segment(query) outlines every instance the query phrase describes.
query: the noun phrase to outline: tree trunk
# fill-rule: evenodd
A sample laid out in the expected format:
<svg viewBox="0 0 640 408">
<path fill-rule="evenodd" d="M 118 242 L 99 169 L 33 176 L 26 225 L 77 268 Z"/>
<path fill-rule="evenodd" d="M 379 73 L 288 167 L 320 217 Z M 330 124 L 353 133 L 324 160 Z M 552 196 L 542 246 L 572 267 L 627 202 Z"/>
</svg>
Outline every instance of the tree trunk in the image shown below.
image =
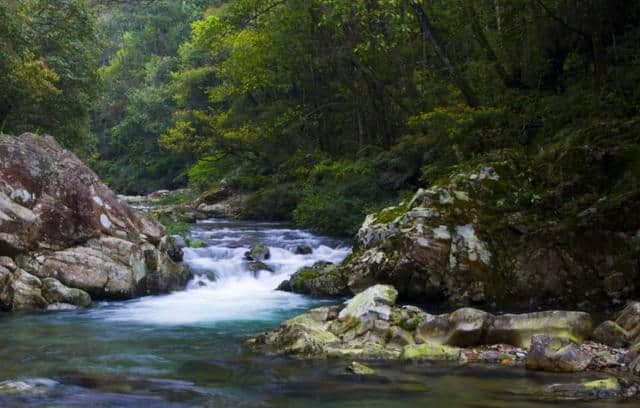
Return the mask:
<svg viewBox="0 0 640 408">
<path fill-rule="evenodd" d="M 509 77 L 505 69 L 487 38 L 482 27 L 479 22 L 473 4 L 469 4 L 464 0 L 459 0 L 460 6 L 462 8 L 464 17 L 470 21 L 474 36 L 484 51 L 487 58 L 492 64 L 504 85 L 508 88 L 522 86 L 518 84 Z M 498 6 L 497 0 L 496 1 L 496 8 Z"/>
<path fill-rule="evenodd" d="M 451 61 L 442 43 L 436 33 L 426 13 L 421 5 L 414 0 L 408 0 L 420 25 L 422 30 L 426 35 L 434 48 L 441 62 L 445 66 L 457 87 L 459 88 L 467 104 L 471 107 L 475 107 L 479 106 L 478 99 L 464 78 L 460 75 L 458 71 Z"/>
<path fill-rule="evenodd" d="M 605 79 L 606 71 L 606 67 L 604 51 L 604 47 L 602 43 L 602 24 L 598 13 L 597 0 L 589 0 L 589 8 L 591 31 L 591 40 L 593 49 L 594 71 L 596 79 L 596 83 L 598 87 L 602 87 Z"/>
</svg>

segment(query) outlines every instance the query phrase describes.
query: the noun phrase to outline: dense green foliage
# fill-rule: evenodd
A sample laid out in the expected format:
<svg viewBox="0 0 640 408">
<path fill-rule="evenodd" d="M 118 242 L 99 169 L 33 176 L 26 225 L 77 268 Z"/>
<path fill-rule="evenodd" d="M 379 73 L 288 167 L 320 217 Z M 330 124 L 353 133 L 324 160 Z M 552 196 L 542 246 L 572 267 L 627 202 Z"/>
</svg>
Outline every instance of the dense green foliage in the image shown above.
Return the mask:
<svg viewBox="0 0 640 408">
<path fill-rule="evenodd" d="M 248 190 L 294 182 L 301 193 L 293 216 L 298 223 L 334 233 L 353 233 L 366 212 L 384 204 L 404 190 L 434 183 L 454 166 L 498 148 L 517 148 L 531 155 L 598 121 L 620 120 L 638 115 L 638 20 L 640 8 L 623 1 L 580 2 L 561 0 L 530 1 L 516 0 L 455 1 L 329 0 L 238 0 L 224 8 L 212 10 L 193 26 L 192 38 L 180 47 L 181 69 L 174 76 L 177 103 L 176 124 L 162 138 L 160 142 L 178 152 L 189 152 L 202 160 L 192 170 L 193 181 L 214 183 L 224 178 Z"/>
<path fill-rule="evenodd" d="M 5 0 L 0 3 L 0 132 L 19 134 L 26 131 L 56 134 L 60 141 L 82 153 L 86 152 L 92 140 L 89 134 L 89 109 L 97 91 L 97 59 L 100 44 L 96 32 L 94 18 L 84 0 L 61 0 L 54 2 L 43 0 Z"/>
<path fill-rule="evenodd" d="M 192 162 L 189 155 L 169 153 L 159 147 L 157 139 L 175 124 L 171 115 L 176 110 L 173 87 L 171 83 L 172 73 L 178 69 L 178 47 L 190 34 L 190 22 L 200 15 L 206 1 L 179 2 L 164 0 L 139 5 L 126 3 L 115 8 L 101 20 L 100 27 L 108 41 L 103 57 L 108 62 L 98 71 L 103 85 L 103 92 L 93 107 L 94 115 L 93 130 L 97 136 L 99 157 L 93 164 L 97 171 L 115 188 L 124 192 L 136 193 L 174 187 L 185 184 L 187 166 Z"/>
<path fill-rule="evenodd" d="M 100 10 L 99 25 L 106 41 L 99 74 L 103 90 L 93 106 L 93 130 L 97 138 L 97 155 L 92 164 L 115 189 L 125 192 L 141 192 L 190 184 L 195 189 L 206 189 L 223 183 L 239 193 L 245 193 L 243 216 L 295 220 L 298 224 L 337 234 L 353 233 L 367 212 L 375 210 L 420 187 L 440 182 L 453 169 L 505 148 L 527 161 L 523 168 L 542 168 L 525 197 L 547 197 L 539 191 L 580 180 L 584 201 L 570 210 L 576 212 L 609 193 L 610 184 L 599 178 L 619 177 L 626 193 L 637 190 L 638 170 L 638 117 L 640 106 L 640 3 L 621 0 L 432 0 L 199 0 L 187 1 L 152 0 L 140 3 L 124 1 Z M 0 67 L 4 74 L 19 66 L 31 82 L 20 88 L 18 75 L 1 75 L 2 87 L 22 106 L 35 106 L 28 97 L 50 104 L 65 73 L 50 55 L 37 49 L 26 54 L 2 41 Z M 0 16 L 12 14 L 11 24 L 1 26 L 0 38 L 28 38 L 31 44 L 40 43 L 19 19 L 31 18 L 26 6 L 2 6 Z M 590 169 L 598 155 L 613 156 L 616 170 L 591 179 L 577 176 L 580 171 Z M 41 126 L 26 114 L 6 116 L 7 96 L 2 96 L 0 111 L 14 130 L 26 125 Z M 92 36 L 69 36 L 77 41 L 92 42 Z M 87 72 L 87 62 L 73 68 Z M 81 50 L 90 54 L 95 41 Z M 562 193 L 553 200 L 567 203 Z M 65 6 L 83 2 L 67 0 Z M 66 109 L 74 105 L 58 101 Z M 80 117 L 61 113 L 67 119 Z"/>
</svg>

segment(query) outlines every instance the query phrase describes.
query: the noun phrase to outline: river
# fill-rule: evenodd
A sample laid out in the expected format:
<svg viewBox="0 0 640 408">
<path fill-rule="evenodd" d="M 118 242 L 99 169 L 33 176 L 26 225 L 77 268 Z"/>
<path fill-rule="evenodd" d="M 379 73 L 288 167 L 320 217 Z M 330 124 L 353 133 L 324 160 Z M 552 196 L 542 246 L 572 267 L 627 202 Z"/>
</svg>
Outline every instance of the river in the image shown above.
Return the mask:
<svg viewBox="0 0 640 408">
<path fill-rule="evenodd" d="M 246 351 L 242 345 L 247 335 L 273 328 L 286 319 L 327 302 L 273 290 L 278 284 L 299 268 L 320 260 L 339 262 L 349 254 L 348 243 L 288 227 L 282 224 L 209 220 L 198 224 L 191 230 L 192 238 L 207 243 L 203 249 L 185 249 L 185 260 L 196 274 L 186 291 L 123 302 L 101 302 L 86 310 L 51 313 L 1 315 L 0 320 L 0 406 L 93 407 L 351 407 L 403 407 L 407 406 L 462 407 L 539 407 L 550 406 L 538 393 L 546 384 L 567 381 L 567 376 L 533 373 L 518 368 L 424 364 L 371 363 L 378 373 L 370 377 L 351 376 L 344 373 L 345 361 L 297 361 L 282 357 L 257 356 Z M 267 262 L 276 272 L 250 273 L 243 255 L 248 248 L 261 241 L 270 247 L 271 257 Z M 563 405 L 597 407 L 618 406 L 613 402 L 579 403 L 568 401 Z M 2 392 L 2 384 L 8 380 L 26 389 L 22 392 Z M 294 255 L 294 248 L 302 243 L 315 249 L 311 255 Z M 580 380 L 581 376 L 571 376 L 570 381 Z"/>
</svg>

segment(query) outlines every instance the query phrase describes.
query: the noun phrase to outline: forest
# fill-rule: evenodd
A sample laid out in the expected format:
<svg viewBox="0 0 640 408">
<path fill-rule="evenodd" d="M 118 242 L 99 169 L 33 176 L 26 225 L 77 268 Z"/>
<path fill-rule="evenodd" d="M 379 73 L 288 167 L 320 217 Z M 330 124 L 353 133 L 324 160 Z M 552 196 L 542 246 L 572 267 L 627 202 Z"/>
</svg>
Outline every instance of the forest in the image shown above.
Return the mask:
<svg viewBox="0 0 640 408">
<path fill-rule="evenodd" d="M 0 406 L 19 407 L 443 407 L 637 407 L 640 400 L 640 0 L 0 0 Z"/>
<path fill-rule="evenodd" d="M 534 179 L 509 206 L 537 206 L 540 212 L 556 207 L 558 202 L 577 202 L 552 211 L 572 215 L 588 201 L 616 197 L 614 206 L 623 206 L 637 196 L 640 149 L 638 145 L 640 94 L 640 4 L 623 0 L 433 0 L 157 0 L 153 1 L 13 0 L 0 4 L 0 74 L 0 131 L 16 134 L 29 130 L 53 135 L 88 162 L 114 191 L 136 194 L 188 186 L 200 192 L 223 184 L 246 197 L 242 218 L 286 220 L 330 234 L 352 235 L 366 215 L 412 195 L 417 188 L 431 186 L 455 169 L 497 155 L 515 157 L 521 170 Z"/>
</svg>

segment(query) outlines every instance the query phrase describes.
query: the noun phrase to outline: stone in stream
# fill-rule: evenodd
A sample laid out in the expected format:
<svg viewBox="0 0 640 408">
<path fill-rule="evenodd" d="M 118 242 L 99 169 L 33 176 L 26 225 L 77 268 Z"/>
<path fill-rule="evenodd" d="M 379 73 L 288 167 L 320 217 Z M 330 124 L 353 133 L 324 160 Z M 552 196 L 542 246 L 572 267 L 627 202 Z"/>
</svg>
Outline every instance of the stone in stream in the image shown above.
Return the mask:
<svg viewBox="0 0 640 408">
<path fill-rule="evenodd" d="M 401 357 L 402 359 L 411 360 L 436 361 L 456 361 L 460 359 L 461 352 L 460 349 L 454 348 L 444 345 L 431 342 L 424 342 L 426 343 L 405 346 L 402 352 Z"/>
<path fill-rule="evenodd" d="M 556 372 L 577 372 L 584 371 L 588 366 L 591 361 L 591 357 L 582 351 L 576 343 L 566 338 L 553 336 L 544 334 L 545 335 L 533 335 L 526 359 L 526 365 L 527 369 L 534 370 Z"/>
<path fill-rule="evenodd" d="M 524 314 L 508 314 L 495 316 L 487 330 L 487 337 L 484 344 L 496 344 L 503 343 L 525 348 L 529 347 L 533 336 L 537 334 L 546 334 L 566 338 L 578 343 L 589 337 L 593 329 L 592 317 L 587 313 L 567 311 L 547 311 Z"/>
<path fill-rule="evenodd" d="M 612 347 L 619 348 L 625 347 L 629 345 L 630 335 L 626 330 L 613 321 L 605 321 L 595 329 L 591 337 L 595 341 Z"/>
<path fill-rule="evenodd" d="M 300 245 L 296 246 L 294 253 L 298 255 L 306 255 L 311 254 L 313 253 L 313 249 L 310 246 L 306 245 L 302 244 L 304 245 Z"/>
<path fill-rule="evenodd" d="M 640 302 L 630 302 L 620 314 L 615 321 L 605 321 L 596 328 L 591 337 L 595 341 L 612 347 L 619 348 L 631 346 L 640 343 Z"/>
<path fill-rule="evenodd" d="M 527 348 L 531 341 L 532 336 L 539 334 L 548 334 L 568 338 L 579 343 L 589 336 L 592 330 L 591 315 L 581 312 L 553 311 L 519 314 L 493 315 L 477 309 L 469 308 L 461 308 L 449 314 L 439 315 L 422 314 L 416 334 L 418 340 L 430 341 L 456 347 L 468 347 L 480 345 L 503 344 L 508 344 L 516 347 Z"/>
<path fill-rule="evenodd" d="M 356 375 L 370 375 L 375 374 L 375 370 L 361 363 L 353 361 L 346 368 L 346 372 Z"/>
<path fill-rule="evenodd" d="M 339 297 L 347 295 L 349 292 L 346 282 L 341 270 L 335 265 L 329 262 L 320 261 L 309 267 L 304 267 L 300 269 L 287 280 L 283 281 L 276 290 L 312 295 L 312 297 L 322 298 Z"/>
<path fill-rule="evenodd" d="M 624 309 L 616 320 L 616 323 L 628 333 L 628 340 L 630 344 L 636 344 L 640 343 L 640 302 L 630 302 L 625 309 Z"/>
<path fill-rule="evenodd" d="M 436 316 L 425 314 L 422 322 L 417 329 L 417 333 L 418 339 L 428 341 L 434 341 L 441 344 L 459 347 L 465 347 L 486 344 L 486 334 L 495 317 L 486 312 L 480 310 L 469 308 L 464 308 L 447 315 L 442 315 Z"/>
<path fill-rule="evenodd" d="M 391 307 L 395 304 L 398 294 L 397 290 L 393 286 L 385 285 L 375 285 L 360 293 L 345 303 L 346 307 L 341 311 L 338 317 L 341 320 L 354 320 L 360 322 L 370 322 L 378 319 L 389 320 L 391 313 Z"/>
<path fill-rule="evenodd" d="M 248 267 L 249 271 L 256 275 L 261 271 L 268 271 L 272 273 L 274 272 L 273 268 L 272 268 L 263 262 L 259 261 L 253 261 L 248 263 Z"/>
<path fill-rule="evenodd" d="M 256 245 L 255 245 L 248 251 L 244 255 L 246 260 L 263 262 L 266 260 L 270 259 L 271 254 L 269 249 L 266 244 L 261 243 Z"/>
<path fill-rule="evenodd" d="M 172 239 L 166 236 L 165 228 L 149 215 L 134 211 L 124 203 L 86 166 L 71 152 L 63 148 L 49 135 L 24 134 L 18 137 L 0 135 L 0 252 L 2 267 L 0 274 L 0 307 L 4 310 L 45 310 L 50 302 L 42 293 L 43 279 L 54 278 L 64 287 L 84 290 L 95 300 L 126 299 L 144 295 L 163 293 L 183 288 L 192 275 L 186 267 L 175 262 L 182 256 Z M 86 298 L 79 294 L 73 302 L 86 304 Z M 67 290 L 56 284 L 58 295 Z"/>
</svg>

